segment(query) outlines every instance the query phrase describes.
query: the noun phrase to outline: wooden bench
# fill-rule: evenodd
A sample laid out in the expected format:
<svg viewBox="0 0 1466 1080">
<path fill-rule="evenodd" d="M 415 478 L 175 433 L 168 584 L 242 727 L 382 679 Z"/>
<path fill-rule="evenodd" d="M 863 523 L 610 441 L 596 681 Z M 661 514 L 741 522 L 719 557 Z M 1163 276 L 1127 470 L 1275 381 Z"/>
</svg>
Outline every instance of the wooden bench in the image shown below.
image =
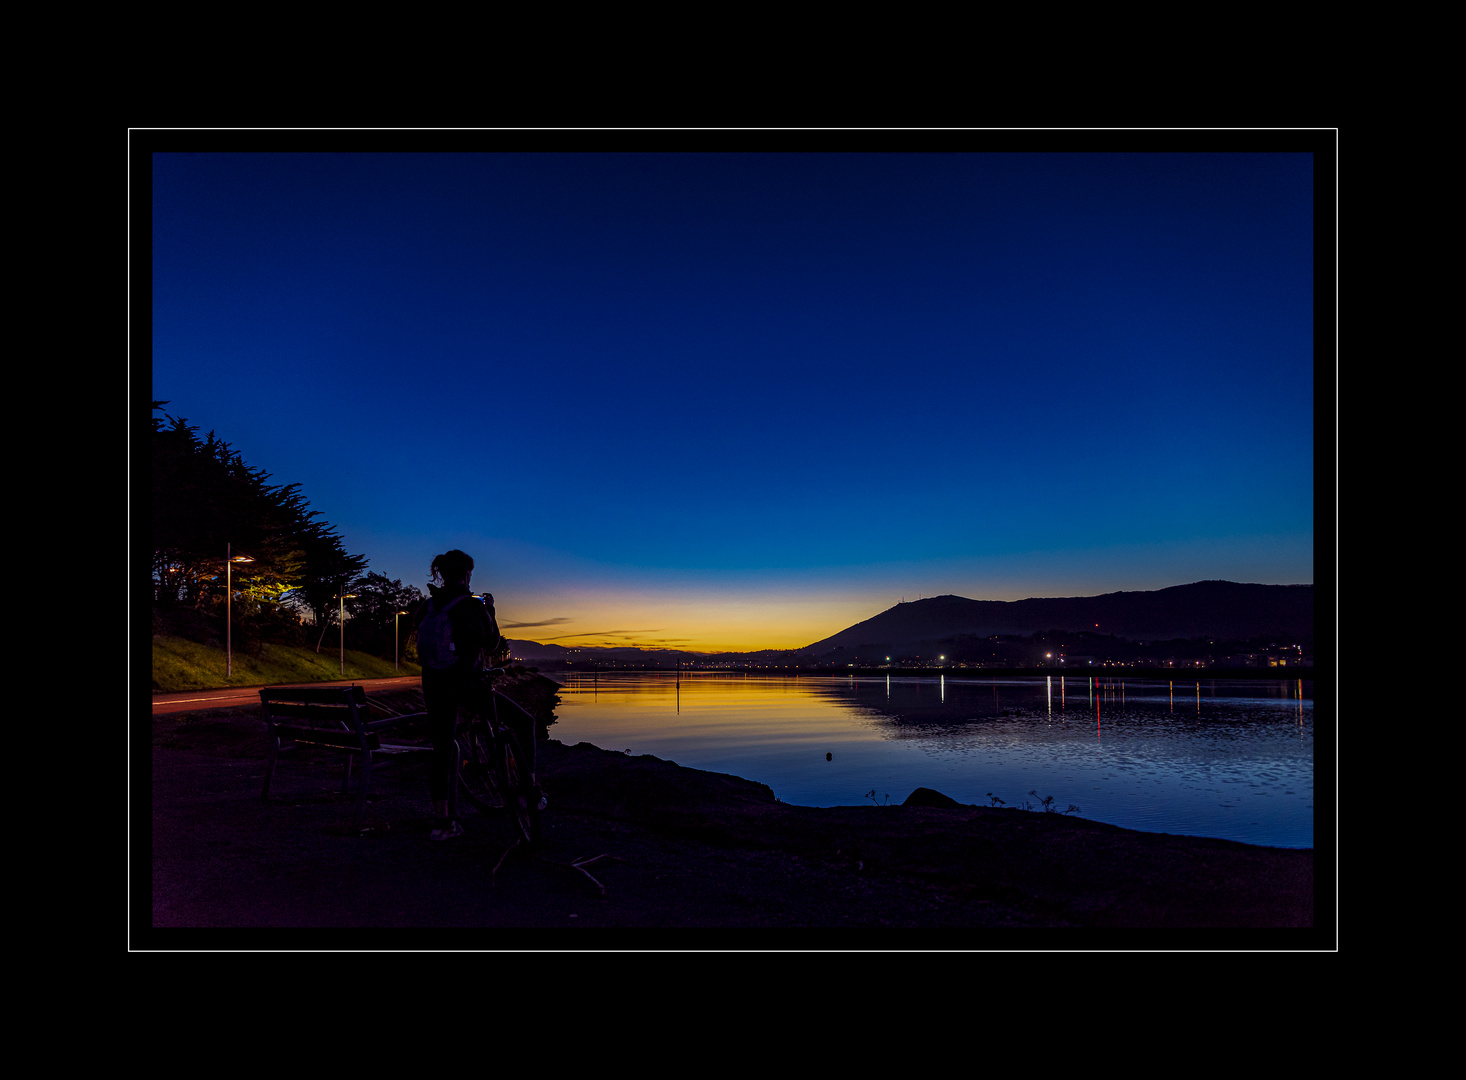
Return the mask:
<svg viewBox="0 0 1466 1080">
<path fill-rule="evenodd" d="M 431 745 L 382 742 L 381 734 L 406 721 L 426 717 L 425 711 L 371 718 L 364 687 L 358 686 L 342 687 L 266 687 L 259 691 L 267 730 L 268 754 L 261 799 L 268 800 L 273 775 L 281 751 L 295 745 L 313 745 L 341 751 L 344 757 L 342 792 L 349 791 L 352 760 L 360 757 L 362 765 L 356 815 L 358 825 L 363 817 L 375 756 L 431 753 Z M 456 783 L 451 797 L 456 804 Z"/>
</svg>

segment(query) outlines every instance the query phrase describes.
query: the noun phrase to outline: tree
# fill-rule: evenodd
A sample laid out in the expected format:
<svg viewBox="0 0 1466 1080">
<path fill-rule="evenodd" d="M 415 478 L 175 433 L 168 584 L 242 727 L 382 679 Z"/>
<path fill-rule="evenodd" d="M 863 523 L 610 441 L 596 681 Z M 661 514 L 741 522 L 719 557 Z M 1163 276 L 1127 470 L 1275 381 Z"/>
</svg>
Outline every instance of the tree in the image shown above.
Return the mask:
<svg viewBox="0 0 1466 1080">
<path fill-rule="evenodd" d="M 411 585 L 404 586 L 400 580 L 390 580 L 379 573 L 368 573 L 352 582 L 347 591 L 356 594 L 354 599 L 347 601 L 347 610 L 350 616 L 348 637 L 353 647 L 384 657 L 394 656 L 394 646 L 405 646 L 407 636 L 412 628 L 410 616 L 394 619 L 397 612 L 414 613 L 425 599 L 420 590 Z"/>
<path fill-rule="evenodd" d="M 250 556 L 251 562 L 238 564 L 227 576 L 247 617 L 252 607 L 278 604 L 283 600 L 321 616 L 332 606 L 343 584 L 362 574 L 367 558 L 348 554 L 338 534 L 309 505 L 298 485 L 271 485 L 269 472 L 244 464 L 242 456 L 211 431 L 201 440 L 194 426 L 163 411 L 166 401 L 153 401 L 153 430 L 152 510 L 154 602 L 163 607 L 182 605 L 206 611 L 223 605 L 226 550 Z"/>
<path fill-rule="evenodd" d="M 310 613 L 312 619 L 323 631 L 337 620 L 339 609 L 338 596 L 355 591 L 349 586 L 367 566 L 366 557 L 349 555 L 334 528 L 321 523 L 311 522 L 313 528 L 304 531 L 300 538 L 306 566 L 300 580 L 287 598 L 289 603 Z"/>
<path fill-rule="evenodd" d="M 166 427 L 163 418 L 153 417 L 152 498 L 153 567 L 157 601 L 166 604 L 178 602 L 201 607 L 214 579 L 222 572 L 235 494 L 235 479 L 230 450 L 211 433 L 206 441 L 199 441 L 195 429 L 182 419 L 164 416 L 172 423 Z M 167 402 L 154 402 L 155 411 Z"/>
</svg>

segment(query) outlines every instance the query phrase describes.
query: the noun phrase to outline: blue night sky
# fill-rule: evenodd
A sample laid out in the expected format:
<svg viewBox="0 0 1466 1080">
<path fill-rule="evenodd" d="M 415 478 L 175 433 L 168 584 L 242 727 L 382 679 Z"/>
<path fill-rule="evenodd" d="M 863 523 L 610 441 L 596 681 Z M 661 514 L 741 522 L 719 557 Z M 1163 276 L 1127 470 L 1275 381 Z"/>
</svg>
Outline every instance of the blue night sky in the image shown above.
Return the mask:
<svg viewBox="0 0 1466 1080">
<path fill-rule="evenodd" d="M 153 157 L 152 397 L 307 496 L 371 570 L 424 587 L 433 555 L 460 546 L 477 559 L 474 587 L 493 591 L 506 633 L 542 641 L 722 649 L 804 646 L 905 599 L 948 593 L 993 600 L 1159 588 L 1212 577 L 1273 584 L 1314 581 L 1314 174 L 1311 154 L 200 154 Z"/>
</svg>

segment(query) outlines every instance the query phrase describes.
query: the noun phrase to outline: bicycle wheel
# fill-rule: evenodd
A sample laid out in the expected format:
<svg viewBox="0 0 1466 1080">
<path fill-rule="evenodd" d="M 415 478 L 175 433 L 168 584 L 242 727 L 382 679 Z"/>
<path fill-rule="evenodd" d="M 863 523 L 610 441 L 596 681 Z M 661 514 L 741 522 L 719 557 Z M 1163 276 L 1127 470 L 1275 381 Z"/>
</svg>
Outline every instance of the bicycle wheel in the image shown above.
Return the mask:
<svg viewBox="0 0 1466 1080">
<path fill-rule="evenodd" d="M 524 840 L 531 845 L 539 840 L 539 815 L 538 802 L 533 789 L 532 777 L 521 766 L 522 756 L 519 751 L 519 742 L 511 732 L 503 731 L 502 740 L 505 804 L 509 809 Z"/>
<path fill-rule="evenodd" d="M 501 810 L 504 806 L 493 742 L 486 723 L 476 718 L 457 738 L 460 754 L 459 789 L 479 811 L 489 813 Z"/>
</svg>

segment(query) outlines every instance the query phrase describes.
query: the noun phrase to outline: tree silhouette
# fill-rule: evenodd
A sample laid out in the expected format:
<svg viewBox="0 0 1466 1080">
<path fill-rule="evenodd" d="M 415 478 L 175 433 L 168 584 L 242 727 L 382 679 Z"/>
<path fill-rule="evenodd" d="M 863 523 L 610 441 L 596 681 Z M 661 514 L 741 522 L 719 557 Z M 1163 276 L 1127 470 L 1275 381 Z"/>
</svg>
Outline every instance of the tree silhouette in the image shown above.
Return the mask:
<svg viewBox="0 0 1466 1080">
<path fill-rule="evenodd" d="M 413 624 L 409 615 L 394 621 L 394 615 L 401 610 L 414 614 L 425 598 L 419 589 L 377 573 L 369 573 L 359 577 L 350 584 L 348 591 L 356 595 L 345 603 L 350 618 L 346 638 L 352 647 L 385 657 L 393 655 L 394 645 L 404 649 Z"/>
<path fill-rule="evenodd" d="M 319 622 L 333 610 L 342 584 L 359 576 L 368 564 L 365 556 L 348 554 L 338 534 L 309 505 L 298 484 L 272 485 L 270 472 L 245 464 L 241 455 L 211 430 L 202 440 L 196 427 L 163 411 L 166 401 L 154 401 L 152 424 L 152 510 L 154 599 L 159 608 L 184 607 L 208 611 L 224 600 L 226 550 L 248 555 L 252 562 L 237 564 L 229 576 L 245 618 L 254 609 L 284 602 L 311 611 Z"/>
</svg>

